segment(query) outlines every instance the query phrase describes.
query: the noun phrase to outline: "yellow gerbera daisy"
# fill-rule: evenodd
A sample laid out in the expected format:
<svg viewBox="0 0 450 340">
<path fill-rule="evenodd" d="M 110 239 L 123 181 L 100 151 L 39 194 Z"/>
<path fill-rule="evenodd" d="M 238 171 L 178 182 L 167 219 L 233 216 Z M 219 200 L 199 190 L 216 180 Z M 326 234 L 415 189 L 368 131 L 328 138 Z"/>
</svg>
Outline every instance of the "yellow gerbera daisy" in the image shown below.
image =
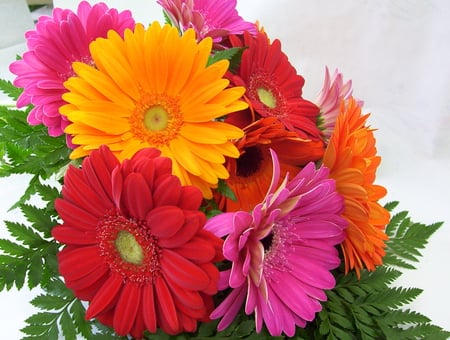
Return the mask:
<svg viewBox="0 0 450 340">
<path fill-rule="evenodd" d="M 184 185 L 197 185 L 202 191 L 205 198 L 212 198 L 211 189 L 216 186 L 219 178 L 226 179 L 229 175 L 223 164 L 226 156 L 237 158 L 240 153 L 230 140 L 242 137 L 244 132 L 237 127 L 214 120 L 229 113 L 247 108 L 247 104 L 239 99 L 246 89 L 240 87 L 227 88 L 229 82 L 223 77 L 230 64 L 225 60 L 206 66 L 212 47 L 212 41 L 209 37 L 197 43 L 194 31 L 189 29 L 181 37 L 176 28 L 166 25 L 162 27 L 156 21 L 146 29 L 141 25 L 137 25 L 134 31 L 126 30 L 123 39 L 114 31 L 109 32 L 106 39 L 98 39 L 90 44 L 90 48 L 95 67 L 82 63 L 73 63 L 73 69 L 77 76 L 71 78 L 64 84 L 68 91 L 63 97 L 67 104 L 59 110 L 72 122 L 64 131 L 74 136 L 72 142 L 78 146 L 71 154 L 72 159 L 85 156 L 102 145 L 107 144 L 120 161 L 132 157 L 138 150 L 148 147 L 158 148 L 164 156 L 171 158 L 173 162 L 173 172 Z"/>
</svg>

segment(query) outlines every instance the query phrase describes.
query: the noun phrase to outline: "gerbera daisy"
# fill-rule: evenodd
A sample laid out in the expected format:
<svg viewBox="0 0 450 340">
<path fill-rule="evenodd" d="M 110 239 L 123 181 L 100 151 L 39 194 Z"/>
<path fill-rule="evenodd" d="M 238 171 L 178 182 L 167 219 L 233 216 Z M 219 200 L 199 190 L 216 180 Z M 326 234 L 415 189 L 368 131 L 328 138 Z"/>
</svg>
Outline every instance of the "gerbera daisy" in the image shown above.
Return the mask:
<svg viewBox="0 0 450 340">
<path fill-rule="evenodd" d="M 192 28 L 197 32 L 197 39 L 201 40 L 207 37 L 213 38 L 214 43 L 219 43 L 226 37 L 231 34 L 243 34 L 246 30 L 252 34 L 256 34 L 257 30 L 256 24 L 245 21 L 239 15 L 236 9 L 237 0 L 218 1 L 216 0 L 158 0 L 158 3 L 162 6 L 174 25 L 178 27 L 183 31 Z"/>
<path fill-rule="evenodd" d="M 328 141 L 334 129 L 337 117 L 340 111 L 341 100 L 348 100 L 352 95 L 352 81 L 350 80 L 344 83 L 342 72 L 336 69 L 331 78 L 328 68 L 326 66 L 324 83 L 322 88 L 316 101 L 317 106 L 320 108 L 320 114 L 318 120 L 318 125 L 322 132 L 325 140 Z M 358 101 L 358 105 L 362 107 L 363 103 L 362 101 Z"/>
<path fill-rule="evenodd" d="M 66 103 L 62 100 L 62 94 L 66 92 L 63 83 L 74 74 L 72 67 L 72 62 L 77 61 L 89 64 L 93 63 L 89 49 L 89 43 L 99 37 L 106 37 L 107 32 L 111 29 L 122 35 L 126 28 L 132 28 L 135 24 L 130 11 L 119 12 L 115 9 L 109 9 L 103 2 L 92 6 L 85 0 L 78 5 L 77 14 L 70 10 L 55 8 L 51 16 L 41 16 L 38 21 L 34 30 L 28 31 L 26 35 L 28 50 L 23 56 L 21 60 L 16 61 L 10 65 L 10 71 L 17 76 L 13 85 L 24 89 L 17 102 L 17 107 L 23 107 L 30 104 L 34 105 L 28 116 L 28 121 L 31 125 L 46 124 L 50 136 L 61 136 L 68 123 L 67 118 L 59 114 L 59 107 Z"/>
<path fill-rule="evenodd" d="M 89 46 L 96 68 L 82 63 L 74 63 L 73 67 L 78 77 L 72 77 L 64 84 L 69 91 L 63 97 L 69 104 L 62 107 L 60 112 L 72 122 L 65 131 L 74 136 L 73 141 L 79 145 L 71 154 L 72 159 L 85 156 L 103 144 L 107 144 L 120 160 L 130 157 L 144 147 L 154 147 L 160 149 L 163 156 L 173 159 L 173 171 L 180 179 L 183 185 L 197 185 L 206 197 L 212 198 L 211 188 L 216 186 L 219 178 L 228 178 L 228 173 L 223 164 L 225 160 L 224 155 L 238 158 L 239 152 L 229 139 L 241 138 L 243 134 L 241 129 L 214 119 L 233 111 L 245 109 L 248 105 L 239 99 L 245 90 L 241 87 L 228 88 L 229 81 L 223 78 L 230 62 L 223 60 L 206 66 L 213 42 L 208 38 L 197 43 L 194 30 L 189 30 L 180 36 L 177 29 L 168 25 L 162 27 L 156 22 L 146 29 L 138 23 L 134 31 L 126 30 L 123 40 L 115 31 L 109 31 L 107 39 L 98 39 Z"/>
<path fill-rule="evenodd" d="M 280 164 L 281 177 L 285 176 L 288 171 L 293 176 L 297 174 L 301 167 L 311 161 L 317 161 L 323 156 L 324 148 L 323 142 L 300 139 L 295 132 L 286 130 L 280 121 L 273 117 L 260 119 L 244 128 L 244 137 L 234 142 L 241 153 L 238 159 L 229 158 L 226 166 L 231 176 L 225 181 L 228 186 L 235 194 L 237 199 L 233 200 L 222 195 L 220 197 L 219 205 L 223 211 L 235 211 L 239 210 L 248 211 L 252 210 L 254 206 L 262 201 L 266 194 L 270 184 L 273 171 L 271 158 L 269 149 L 273 149 L 277 153 Z"/>
<path fill-rule="evenodd" d="M 52 235 L 66 247 L 58 253 L 59 270 L 67 285 L 79 299 L 89 301 L 86 318 L 96 318 L 116 331 L 120 336 L 129 334 L 137 338 L 141 338 L 145 329 L 153 333 L 159 328 L 169 334 L 195 331 L 198 320 L 207 320 L 212 308 L 212 295 L 216 293 L 219 274 L 214 262 L 222 259 L 221 251 L 222 241 L 211 233 L 203 229 L 207 217 L 198 210 L 202 201 L 201 192 L 194 186 L 181 186 L 179 179 L 171 174 L 171 161 L 155 149 L 143 149 L 130 160 L 126 160 L 121 164 L 107 147 L 103 146 L 84 159 L 81 169 L 70 167 L 65 176 L 61 199 L 56 200 L 55 207 L 63 223 L 52 230 Z"/>
<path fill-rule="evenodd" d="M 335 245 L 343 241 L 346 222 L 340 215 L 343 208 L 343 201 L 341 196 L 336 193 L 334 180 L 328 178 L 328 169 L 322 166 L 316 170 L 314 162 L 309 163 L 289 182 L 287 176 L 279 187 L 277 187 L 280 171 L 276 154 L 272 152 L 274 172 L 268 195 L 252 212 L 223 213 L 208 220 L 205 228 L 220 237 L 228 234 L 223 246 L 225 258 L 232 262 L 232 268 L 221 273 L 219 289 L 231 288 L 231 292 L 210 315 L 212 319 L 222 318 L 218 325 L 219 330 L 226 328 L 233 320 L 245 302 L 245 314 L 254 313 L 257 333 L 261 331 L 264 322 L 272 336 L 284 334 L 294 336 L 296 326 L 304 327 L 307 321 L 313 320 L 316 312 L 321 310 L 320 301 L 326 300 L 325 290 L 335 287 L 335 280 L 330 270 L 337 267 L 341 261 Z"/>
<path fill-rule="evenodd" d="M 354 269 L 359 277 L 361 269 L 375 270 L 375 266 L 382 264 L 385 253 L 385 242 L 387 238 L 384 229 L 390 218 L 389 212 L 377 202 L 386 194 L 385 188 L 374 184 L 377 168 L 382 160 L 377 154 L 373 132 L 366 124 L 369 114 L 361 115 L 361 108 L 352 97 L 347 101 L 341 101 L 340 111 L 335 128 L 324 155 L 323 164 L 330 168 L 330 176 L 336 180 L 337 191 L 345 198 L 345 207 L 343 215 L 349 223 L 345 232 L 346 236 L 342 246 L 345 262 L 345 272 Z"/>
<path fill-rule="evenodd" d="M 245 32 L 243 41 L 235 36 L 229 37 L 232 47 L 248 47 L 243 51 L 240 66 L 236 74 L 228 73 L 231 82 L 237 86 L 244 86 L 246 90 L 245 96 L 255 117 L 275 117 L 280 120 L 287 129 L 296 132 L 301 138 L 314 139 L 319 139 L 321 134 L 316 124 L 319 112 L 319 108 L 313 103 L 302 98 L 302 88 L 304 84 L 304 78 L 297 74 L 296 70 L 290 63 L 287 56 L 282 52 L 280 40 L 276 39 L 271 44 L 265 32 L 258 32 L 255 38 Z M 249 119 L 245 117 L 241 119 Z"/>
</svg>

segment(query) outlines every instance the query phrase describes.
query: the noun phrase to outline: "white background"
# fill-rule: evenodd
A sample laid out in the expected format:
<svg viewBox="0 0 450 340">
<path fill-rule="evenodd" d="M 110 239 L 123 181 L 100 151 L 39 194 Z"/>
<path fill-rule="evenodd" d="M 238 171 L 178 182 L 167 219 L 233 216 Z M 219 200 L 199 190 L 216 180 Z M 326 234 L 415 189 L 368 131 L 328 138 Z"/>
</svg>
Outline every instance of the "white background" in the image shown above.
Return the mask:
<svg viewBox="0 0 450 340">
<path fill-rule="evenodd" d="M 448 291 L 450 243 L 450 86 L 450 2 L 445 0 L 393 0 L 372 1 L 366 0 L 317 1 L 295 0 L 239 0 L 238 9 L 242 17 L 250 21 L 259 20 L 271 39 L 279 38 L 287 55 L 306 80 L 304 96 L 312 101 L 321 88 L 325 64 L 332 70 L 339 68 L 347 79 L 353 79 L 354 96 L 365 101 L 365 111 L 372 113 L 370 124 L 377 129 L 378 148 L 383 160 L 377 182 L 389 188 L 386 201 L 400 200 L 400 210 L 409 210 L 413 220 L 425 223 L 444 221 L 444 226 L 432 238 L 416 271 L 406 272 L 398 282 L 405 286 L 423 288 L 423 292 L 411 307 L 432 319 L 435 324 L 450 330 L 450 295 Z M 22 290 L 18 295 L 13 291 L 0 293 L 0 331 L 4 339 L 19 339 L 22 335 L 18 330 L 24 326 L 23 320 L 34 312 L 27 302 L 39 292 Z M 20 218 L 16 213 L 6 213 L 7 208 L 22 194 L 25 184 L 24 177 L 0 179 L 1 197 L 1 220 Z M 161 11 L 155 3 L 149 0 L 119 1 L 107 1 L 110 5 L 133 10 L 137 21 L 148 23 L 162 19 Z M 9 61 L 16 53 L 24 51 L 20 41 L 13 41 L 10 46 L 0 46 L 0 69 L 2 77 L 10 77 L 6 72 Z M 4 12 L 0 10 L 1 36 L 18 34 L 18 29 L 8 33 L 5 29 L 13 29 L 5 24 Z M 77 1 L 58 0 L 55 5 L 75 9 Z M 4 227 L 0 224 L 0 237 L 6 237 Z M 16 0 L 0 0 L 0 9 L 3 4 Z"/>
</svg>

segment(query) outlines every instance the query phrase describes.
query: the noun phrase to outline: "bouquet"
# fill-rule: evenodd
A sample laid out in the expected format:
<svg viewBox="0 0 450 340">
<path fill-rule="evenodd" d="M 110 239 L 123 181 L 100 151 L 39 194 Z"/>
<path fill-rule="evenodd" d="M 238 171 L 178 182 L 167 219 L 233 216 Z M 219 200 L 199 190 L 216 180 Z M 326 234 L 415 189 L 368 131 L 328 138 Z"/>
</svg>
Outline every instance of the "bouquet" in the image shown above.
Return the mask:
<svg viewBox="0 0 450 340">
<path fill-rule="evenodd" d="M 443 223 L 428 225 L 412 222 L 406 211 L 395 212 L 398 202 L 380 203 L 387 191 L 375 181 L 381 157 L 377 152 L 374 127 L 369 126 L 362 101 L 352 96 L 352 85 L 338 70 L 325 72 L 323 87 L 316 100 L 302 97 L 304 81 L 274 38 L 257 23 L 248 22 L 237 13 L 235 0 L 158 0 L 165 14 L 166 23 L 154 22 L 147 26 L 135 22 L 129 11 L 119 11 L 102 4 L 80 3 L 76 12 L 55 7 L 51 16 L 43 16 L 26 35 L 28 50 L 9 66 L 16 80 L 0 82 L 0 89 L 16 101 L 17 108 L 0 107 L 0 176 L 22 173 L 32 174 L 28 187 L 13 209 L 19 209 L 28 222 L 3 221 L 12 238 L 0 240 L 0 289 L 40 287 L 44 291 L 30 302 L 41 311 L 27 318 L 24 339 L 127 338 L 249 338 L 290 337 L 298 339 L 446 339 L 450 334 L 425 316 L 406 308 L 422 291 L 391 285 L 407 268 L 412 270 L 429 238 Z M 43 206 L 30 205 L 31 197 L 40 197 Z"/>
</svg>

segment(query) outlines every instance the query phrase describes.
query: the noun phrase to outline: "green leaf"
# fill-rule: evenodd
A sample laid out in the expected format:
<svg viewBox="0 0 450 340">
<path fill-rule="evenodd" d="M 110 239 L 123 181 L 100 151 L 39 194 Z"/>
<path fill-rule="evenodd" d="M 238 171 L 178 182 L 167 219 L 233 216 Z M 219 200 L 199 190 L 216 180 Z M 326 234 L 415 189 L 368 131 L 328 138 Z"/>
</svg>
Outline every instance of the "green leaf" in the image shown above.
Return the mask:
<svg viewBox="0 0 450 340">
<path fill-rule="evenodd" d="M 231 189 L 226 183 L 224 180 L 219 180 L 217 191 L 224 196 L 234 201 L 238 200 L 237 199 L 235 194 Z"/>
<path fill-rule="evenodd" d="M 20 245 L 16 243 L 6 239 L 0 239 L 0 248 L 4 253 L 18 256 L 22 256 L 26 254 L 29 250 L 27 248 Z"/>
<path fill-rule="evenodd" d="M 47 325 L 52 323 L 57 319 L 58 315 L 57 313 L 45 312 L 40 312 L 38 313 L 33 315 L 26 319 L 25 322 L 30 324 L 33 325 L 38 325 L 40 324 Z"/>
<path fill-rule="evenodd" d="M 66 306 L 68 302 L 65 298 L 53 295 L 37 295 L 31 302 L 32 305 L 43 310 L 51 311 L 52 310 L 57 310 L 61 309 Z"/>
<path fill-rule="evenodd" d="M 14 222 L 8 221 L 4 221 L 5 224 L 11 236 L 12 236 L 17 240 L 22 242 L 27 245 L 34 245 L 40 243 L 44 241 L 40 235 L 36 233 L 30 228 L 21 223 Z"/>
<path fill-rule="evenodd" d="M 11 81 L 0 79 L 0 91 L 1 91 L 7 95 L 12 99 L 15 101 L 16 101 L 19 96 L 22 92 L 22 89 L 18 88 L 13 85 Z"/>
<path fill-rule="evenodd" d="M 221 60 L 228 60 L 230 63 L 229 70 L 233 71 L 237 68 L 240 63 L 240 61 L 242 54 L 245 49 L 246 48 L 238 47 L 234 47 L 228 49 L 215 51 L 213 55 L 209 58 L 208 62 L 208 66 L 213 64 Z"/>
<path fill-rule="evenodd" d="M 77 334 L 75 326 L 73 321 L 67 310 L 64 310 L 61 315 L 60 322 L 61 327 L 63 335 L 66 340 L 76 340 L 76 336 Z"/>
<path fill-rule="evenodd" d="M 29 261 L 28 282 L 28 287 L 31 289 L 39 285 L 42 279 L 43 273 L 42 264 L 43 266 L 41 254 L 37 253 L 36 253 L 31 256 L 31 257 Z"/>
<path fill-rule="evenodd" d="M 80 334 L 86 338 L 88 338 L 92 333 L 92 323 L 88 321 L 85 320 L 85 314 L 86 310 L 85 309 L 79 300 L 75 300 L 71 306 L 70 308 L 70 312 L 72 316 L 74 324 L 79 334 Z"/>
</svg>

